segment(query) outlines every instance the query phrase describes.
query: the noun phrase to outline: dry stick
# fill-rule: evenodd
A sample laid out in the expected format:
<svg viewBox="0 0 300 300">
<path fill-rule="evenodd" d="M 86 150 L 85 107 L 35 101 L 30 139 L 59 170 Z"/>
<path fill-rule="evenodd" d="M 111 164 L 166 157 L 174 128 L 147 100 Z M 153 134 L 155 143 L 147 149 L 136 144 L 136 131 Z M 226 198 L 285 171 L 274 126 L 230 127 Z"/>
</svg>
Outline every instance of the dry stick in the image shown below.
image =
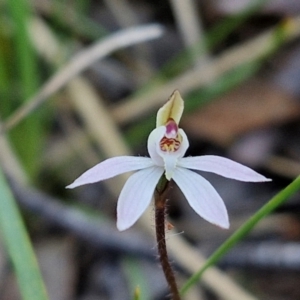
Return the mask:
<svg viewBox="0 0 300 300">
<path fill-rule="evenodd" d="M 115 51 L 138 43 L 156 38 L 162 35 L 163 31 L 162 26 L 155 24 L 147 25 L 126 29 L 113 34 L 74 56 L 66 66 L 59 71 L 51 78 L 50 78 L 38 92 L 22 106 L 18 109 L 13 114 L 4 124 L 0 129 L 0 133 L 9 130 L 17 124 L 41 104 L 49 97 L 66 85 L 70 80 L 93 64 L 96 61 L 105 57 Z"/>
<path fill-rule="evenodd" d="M 176 282 L 174 273 L 169 261 L 168 254 L 166 246 L 165 231 L 165 226 L 166 204 L 166 191 L 169 183 L 163 176 L 155 191 L 154 197 L 155 199 L 155 217 L 156 237 L 159 256 L 160 261 L 165 277 L 170 288 L 173 300 L 181 300 L 178 289 Z"/>
</svg>

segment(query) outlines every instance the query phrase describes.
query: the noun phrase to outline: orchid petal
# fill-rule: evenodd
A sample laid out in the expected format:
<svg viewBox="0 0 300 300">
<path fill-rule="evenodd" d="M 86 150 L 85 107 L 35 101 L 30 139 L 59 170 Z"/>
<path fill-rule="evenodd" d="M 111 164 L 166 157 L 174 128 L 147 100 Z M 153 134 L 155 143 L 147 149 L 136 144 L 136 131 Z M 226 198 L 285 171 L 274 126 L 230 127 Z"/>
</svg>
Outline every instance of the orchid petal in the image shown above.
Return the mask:
<svg viewBox="0 0 300 300">
<path fill-rule="evenodd" d="M 180 136 L 181 134 L 182 140 L 182 141 L 179 149 L 176 151 L 179 158 L 182 158 L 185 154 L 189 146 L 189 142 L 186 134 L 183 129 L 179 129 L 178 132 Z"/>
<path fill-rule="evenodd" d="M 190 205 L 195 211 L 198 214 L 206 220 L 223 228 L 229 228 L 229 223 L 227 211 L 223 201 L 219 195 L 210 183 L 205 179 L 198 174 L 189 170 L 181 168 L 177 168 L 173 175 L 174 180 L 188 201 Z"/>
<path fill-rule="evenodd" d="M 71 189 L 83 185 L 93 183 L 114 177 L 115 176 L 123 173 L 137 170 L 141 169 L 148 168 L 154 165 L 152 160 L 147 157 L 122 156 L 121 156 L 119 157 L 110 158 L 100 163 L 88 170 L 79 177 L 71 184 L 65 187 Z"/>
<path fill-rule="evenodd" d="M 159 180 L 163 173 L 163 168 L 158 167 L 154 166 L 137 172 L 129 177 L 122 190 L 118 200 L 117 209 L 117 228 L 121 231 L 127 229 L 133 225 L 143 213 L 146 209 L 150 203 L 156 186 Z"/>
<path fill-rule="evenodd" d="M 184 107 L 184 102 L 178 90 L 175 90 L 169 99 L 166 103 L 166 104 L 161 107 L 158 112 L 157 115 L 156 127 L 158 127 L 166 124 L 169 119 L 172 119 L 177 123 L 175 124 L 179 124 L 183 111 Z"/>
<path fill-rule="evenodd" d="M 202 171 L 211 172 L 223 176 L 227 178 L 248 182 L 257 182 L 272 181 L 269 179 L 251 169 L 250 168 L 226 158 L 218 156 L 210 155 L 205 156 L 191 157 L 182 158 L 178 164 L 178 166 L 185 168 Z"/>
<path fill-rule="evenodd" d="M 160 166 L 164 166 L 164 162 L 161 156 L 158 152 L 160 140 L 163 138 L 166 132 L 166 127 L 164 126 L 160 126 L 152 131 L 149 136 L 148 138 L 148 142 L 147 147 L 148 145 L 148 151 L 151 158 L 156 165 Z"/>
</svg>

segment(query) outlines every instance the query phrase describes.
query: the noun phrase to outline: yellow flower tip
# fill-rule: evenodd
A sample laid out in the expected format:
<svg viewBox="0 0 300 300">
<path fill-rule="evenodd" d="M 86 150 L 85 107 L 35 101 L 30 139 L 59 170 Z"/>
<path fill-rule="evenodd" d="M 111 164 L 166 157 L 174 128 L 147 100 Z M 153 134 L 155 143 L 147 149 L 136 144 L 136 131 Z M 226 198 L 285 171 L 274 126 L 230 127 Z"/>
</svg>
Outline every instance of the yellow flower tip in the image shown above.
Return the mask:
<svg viewBox="0 0 300 300">
<path fill-rule="evenodd" d="M 184 102 L 178 90 L 175 90 L 168 100 L 159 110 L 157 114 L 156 128 L 157 127 L 166 125 L 169 120 L 173 119 L 178 125 L 181 118 L 183 112 L 184 106 Z"/>
<path fill-rule="evenodd" d="M 294 31 L 296 28 L 295 24 L 294 19 L 288 17 L 288 18 L 283 19 L 283 21 L 281 23 L 281 27 L 286 33 L 290 33 Z"/>
<path fill-rule="evenodd" d="M 134 294 L 134 299 L 136 300 L 140 300 L 141 293 L 140 292 L 140 287 L 138 286 L 136 286 Z"/>
</svg>

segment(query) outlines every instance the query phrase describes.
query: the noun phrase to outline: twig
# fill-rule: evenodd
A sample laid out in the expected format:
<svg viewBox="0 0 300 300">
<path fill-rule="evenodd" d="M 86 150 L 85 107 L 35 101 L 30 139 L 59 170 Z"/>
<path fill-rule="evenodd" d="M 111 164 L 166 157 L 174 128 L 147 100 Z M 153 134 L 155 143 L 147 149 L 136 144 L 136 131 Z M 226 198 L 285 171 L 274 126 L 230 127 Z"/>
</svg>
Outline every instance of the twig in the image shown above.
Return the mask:
<svg viewBox="0 0 300 300">
<path fill-rule="evenodd" d="M 18 124 L 23 119 L 52 95 L 61 89 L 64 85 L 81 72 L 83 71 L 96 61 L 105 57 L 117 50 L 139 43 L 159 37 L 163 34 L 163 29 L 160 25 L 154 24 L 152 25 L 147 25 L 123 30 L 113 34 L 79 53 L 72 58 L 68 64 L 47 81 L 37 94 L 28 100 L 6 121 L 1 129 L 2 132 L 10 129 Z"/>
</svg>

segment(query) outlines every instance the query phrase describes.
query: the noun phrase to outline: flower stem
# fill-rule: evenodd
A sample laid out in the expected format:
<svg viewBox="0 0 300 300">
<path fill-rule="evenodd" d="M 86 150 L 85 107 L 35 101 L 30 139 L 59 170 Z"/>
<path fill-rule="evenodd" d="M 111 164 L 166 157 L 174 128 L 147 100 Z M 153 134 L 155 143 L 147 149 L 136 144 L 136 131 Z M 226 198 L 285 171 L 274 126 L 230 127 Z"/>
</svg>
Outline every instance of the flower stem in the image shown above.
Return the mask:
<svg viewBox="0 0 300 300">
<path fill-rule="evenodd" d="M 165 196 L 167 188 L 169 182 L 163 179 L 162 179 L 158 185 L 155 192 L 155 214 L 156 232 L 156 236 L 159 256 L 160 262 L 166 279 L 168 284 L 171 291 L 172 297 L 173 300 L 181 300 L 175 278 L 174 273 L 171 266 L 169 261 L 168 254 L 166 246 L 165 233 L 165 226 L 166 204 L 166 198 Z"/>
</svg>

